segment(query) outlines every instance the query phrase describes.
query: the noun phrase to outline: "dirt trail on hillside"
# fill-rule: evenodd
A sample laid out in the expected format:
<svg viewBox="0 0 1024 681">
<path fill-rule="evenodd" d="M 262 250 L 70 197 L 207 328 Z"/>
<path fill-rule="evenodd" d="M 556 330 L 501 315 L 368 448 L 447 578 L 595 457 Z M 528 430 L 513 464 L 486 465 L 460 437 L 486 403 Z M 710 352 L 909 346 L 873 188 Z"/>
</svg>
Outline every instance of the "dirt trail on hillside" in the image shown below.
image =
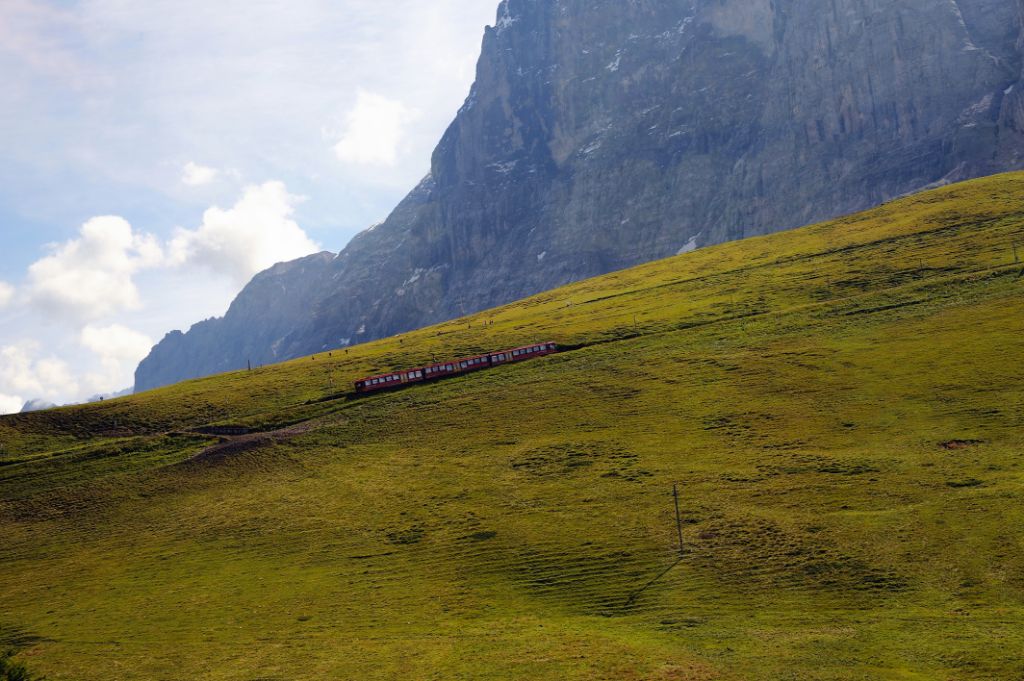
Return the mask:
<svg viewBox="0 0 1024 681">
<path fill-rule="evenodd" d="M 252 451 L 284 442 L 313 430 L 320 425 L 322 420 L 318 419 L 271 431 L 252 433 L 234 436 L 221 435 L 218 443 L 210 446 L 188 459 L 185 463 L 213 464 L 222 462 L 241 453 Z"/>
</svg>

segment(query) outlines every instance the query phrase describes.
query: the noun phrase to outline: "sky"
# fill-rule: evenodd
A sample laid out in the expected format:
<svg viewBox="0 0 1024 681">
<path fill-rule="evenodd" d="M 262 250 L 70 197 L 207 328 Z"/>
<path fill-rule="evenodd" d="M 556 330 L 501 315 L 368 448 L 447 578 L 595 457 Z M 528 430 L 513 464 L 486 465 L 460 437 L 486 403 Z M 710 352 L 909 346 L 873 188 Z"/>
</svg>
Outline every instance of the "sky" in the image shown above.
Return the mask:
<svg viewBox="0 0 1024 681">
<path fill-rule="evenodd" d="M 1 0 L 0 9 L 0 221 L 0 414 L 16 412 L 31 398 L 65 405 L 132 386 L 134 367 L 167 332 L 222 314 L 251 276 L 275 263 L 323 250 L 339 251 L 356 233 L 380 221 L 429 170 L 430 153 L 469 92 L 485 25 L 494 22 L 498 0 Z"/>
</svg>

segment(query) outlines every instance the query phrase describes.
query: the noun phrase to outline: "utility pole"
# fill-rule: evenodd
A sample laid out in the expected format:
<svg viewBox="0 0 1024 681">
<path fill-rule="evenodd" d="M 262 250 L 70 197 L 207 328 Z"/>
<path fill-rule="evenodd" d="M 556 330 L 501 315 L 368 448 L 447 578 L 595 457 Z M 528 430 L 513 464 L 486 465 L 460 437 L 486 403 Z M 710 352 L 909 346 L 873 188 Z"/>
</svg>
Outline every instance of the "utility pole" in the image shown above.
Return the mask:
<svg viewBox="0 0 1024 681">
<path fill-rule="evenodd" d="M 679 547 L 679 551 L 681 558 L 684 554 L 684 548 L 681 523 L 681 518 L 677 485 L 673 484 L 673 496 L 674 500 L 676 517 Z"/>
</svg>

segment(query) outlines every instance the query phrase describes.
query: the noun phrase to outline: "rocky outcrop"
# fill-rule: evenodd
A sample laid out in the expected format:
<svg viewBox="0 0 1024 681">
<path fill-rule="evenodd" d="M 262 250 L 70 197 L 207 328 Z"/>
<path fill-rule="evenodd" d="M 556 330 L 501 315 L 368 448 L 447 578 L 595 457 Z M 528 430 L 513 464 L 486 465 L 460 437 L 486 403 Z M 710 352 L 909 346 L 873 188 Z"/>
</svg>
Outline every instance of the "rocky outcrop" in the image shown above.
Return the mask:
<svg viewBox="0 0 1024 681">
<path fill-rule="evenodd" d="M 290 262 L 278 264 L 254 277 L 233 302 L 223 318 L 210 319 L 197 323 L 186 334 L 176 330 L 168 334 L 141 363 L 136 372 L 136 391 L 216 373 L 283 360 L 289 357 L 281 348 L 281 340 L 294 329 L 304 324 L 313 311 L 312 303 L 329 283 L 336 254 L 324 252 Z"/>
<path fill-rule="evenodd" d="M 24 414 L 52 409 L 57 407 L 57 405 L 51 402 L 41 399 L 30 399 L 23 406 L 20 413 Z"/>
<path fill-rule="evenodd" d="M 486 30 L 474 88 L 432 157 L 432 171 L 383 224 L 358 236 L 336 259 L 322 253 L 301 279 L 277 268 L 256 278 L 226 315 L 165 339 L 138 369 L 137 388 L 143 389 L 188 377 L 267 362 L 381 337 L 502 303 L 575 280 L 720 242 L 792 227 L 855 211 L 922 188 L 1024 165 L 1024 74 L 1021 2 L 1015 0 L 574 0 L 507 0 L 500 5 L 496 25 Z"/>
</svg>

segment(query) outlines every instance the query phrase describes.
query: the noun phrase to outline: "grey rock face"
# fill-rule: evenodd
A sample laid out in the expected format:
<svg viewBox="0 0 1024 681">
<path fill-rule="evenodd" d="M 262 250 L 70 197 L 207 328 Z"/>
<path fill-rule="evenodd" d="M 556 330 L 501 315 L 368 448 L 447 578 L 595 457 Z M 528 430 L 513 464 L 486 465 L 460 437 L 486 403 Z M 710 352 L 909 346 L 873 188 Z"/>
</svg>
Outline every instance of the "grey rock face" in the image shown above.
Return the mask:
<svg viewBox="0 0 1024 681">
<path fill-rule="evenodd" d="M 20 413 L 28 413 L 48 410 L 57 407 L 57 405 L 51 402 L 41 399 L 31 399 L 24 404 Z"/>
<path fill-rule="evenodd" d="M 303 323 L 312 312 L 311 303 L 327 284 L 330 267 L 336 257 L 333 253 L 324 252 L 294 261 L 277 265 L 257 275 L 234 300 L 224 318 L 205 320 L 194 325 L 187 334 L 177 331 L 169 333 L 140 365 L 136 372 L 136 392 L 192 378 L 246 367 L 248 362 L 255 366 L 289 358 L 281 349 L 281 339 Z"/>
<path fill-rule="evenodd" d="M 136 387 L 141 390 L 188 377 L 278 360 L 381 337 L 499 304 L 566 283 L 699 247 L 797 226 L 866 208 L 920 188 L 1024 166 L 1024 5 L 1018 0 L 547 0 L 504 0 L 495 26 L 487 29 L 472 92 L 433 154 L 431 175 L 403 201 L 385 223 L 358 236 L 336 259 L 323 253 L 304 265 L 281 265 L 255 278 L 224 317 L 167 337 L 139 367 Z"/>
</svg>

